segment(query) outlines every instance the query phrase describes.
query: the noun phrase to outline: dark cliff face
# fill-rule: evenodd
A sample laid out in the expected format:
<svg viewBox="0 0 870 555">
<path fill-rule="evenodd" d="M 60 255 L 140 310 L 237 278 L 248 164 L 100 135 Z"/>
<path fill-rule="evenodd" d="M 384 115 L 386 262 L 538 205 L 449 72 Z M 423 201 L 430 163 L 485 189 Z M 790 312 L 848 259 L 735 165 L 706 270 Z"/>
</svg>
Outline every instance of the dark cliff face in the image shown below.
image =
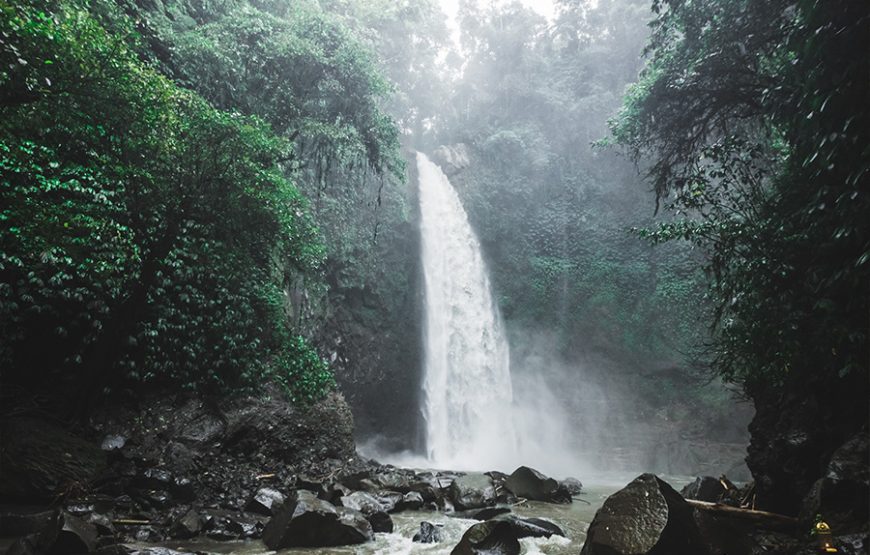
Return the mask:
<svg viewBox="0 0 870 555">
<path fill-rule="evenodd" d="M 422 276 L 420 264 L 419 212 L 417 200 L 417 179 L 415 157 L 412 151 L 406 149 L 407 175 L 402 191 L 406 216 L 400 220 L 384 218 L 394 223 L 379 230 L 376 248 L 381 261 L 377 283 L 367 283 L 362 287 L 345 285 L 341 270 L 336 268 L 328 274 L 329 288 L 329 315 L 323 325 L 319 342 L 329 355 L 338 383 L 354 413 L 357 439 L 364 441 L 374 437 L 386 449 L 401 450 L 417 447 L 419 440 L 422 345 Z"/>
<path fill-rule="evenodd" d="M 747 463 L 756 481 L 759 508 L 794 515 L 798 514 L 815 484 L 828 474 L 828 469 L 837 450 L 863 434 L 866 443 L 868 412 L 868 390 L 866 376 L 853 376 L 843 378 L 827 378 L 795 379 L 779 388 L 756 388 L 750 392 L 756 407 L 756 415 L 750 425 L 751 441 L 748 451 Z M 858 457 L 857 465 L 867 467 L 867 454 L 852 450 L 847 456 Z M 856 482 L 853 487 L 860 487 L 861 477 L 843 477 Z M 859 504 L 866 514 L 866 497 Z M 862 486 L 866 489 L 866 474 Z"/>
</svg>

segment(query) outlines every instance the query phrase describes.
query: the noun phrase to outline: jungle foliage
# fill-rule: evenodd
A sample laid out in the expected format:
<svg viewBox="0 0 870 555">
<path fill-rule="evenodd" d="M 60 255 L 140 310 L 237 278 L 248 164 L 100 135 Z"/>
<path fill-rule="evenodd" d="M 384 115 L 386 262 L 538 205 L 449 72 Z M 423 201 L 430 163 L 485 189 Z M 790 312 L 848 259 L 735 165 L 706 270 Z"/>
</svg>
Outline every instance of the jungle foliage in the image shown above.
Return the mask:
<svg viewBox="0 0 870 555">
<path fill-rule="evenodd" d="M 647 2 L 600 1 L 594 9 L 580 2 L 560 2 L 558 19 L 551 23 L 517 2 L 484 9 L 467 3 L 461 12 L 463 54 L 466 60 L 462 76 L 454 85 L 453 99 L 438 121 L 442 141 L 468 144 L 475 160 L 455 180 L 487 253 L 504 314 L 520 345 L 529 330 L 546 330 L 556 335 L 556 348 L 570 360 L 594 351 L 626 364 L 646 367 L 652 379 L 645 389 L 660 397 L 654 370 L 679 366 L 685 369 L 694 346 L 704 341 L 703 275 L 698 271 L 699 253 L 683 246 L 655 250 L 630 234 L 631 227 L 651 222 L 653 197 L 643 189 L 630 162 L 592 144 L 608 134 L 607 121 L 620 104 L 624 87 L 638 77 L 649 12 Z M 698 384 L 698 380 L 684 372 L 685 383 Z"/>
<path fill-rule="evenodd" d="M 870 11 L 857 2 L 666 0 L 653 3 L 657 15 L 647 53 L 649 61 L 639 82 L 631 88 L 621 112 L 612 123 L 614 138 L 648 167 L 647 174 L 672 220 L 640 232 L 655 242 L 686 239 L 709 254 L 706 270 L 711 279 L 710 296 L 715 305 L 713 336 L 710 352 L 713 367 L 727 378 L 753 389 L 804 380 L 848 380 L 866 387 L 870 301 L 870 209 L 870 111 L 866 105 L 870 92 Z"/>
<path fill-rule="evenodd" d="M 216 391 L 257 389 L 269 380 L 283 384 L 294 401 L 312 401 L 333 386 L 332 373 L 304 338 L 287 288 L 302 279 L 310 290 L 322 286 L 325 248 L 308 203 L 296 187 L 306 166 L 317 175 L 336 158 L 350 167 L 356 162 L 376 173 L 399 172 L 396 128 L 376 104 L 387 89 L 368 56 L 345 28 L 317 13 L 295 12 L 292 18 L 253 14 L 251 5 L 229 2 L 193 10 L 202 21 L 174 12 L 172 43 L 161 33 L 158 18 L 130 17 L 131 6 L 105 1 L 58 0 L 51 2 L 3 2 L 0 35 L 0 176 L 2 203 L 0 258 L 3 381 L 6 385 L 72 387 L 85 407 L 99 393 L 153 382 Z M 300 73 L 294 80 L 268 73 L 277 67 Z M 197 83 L 196 93 L 176 83 Z"/>
</svg>

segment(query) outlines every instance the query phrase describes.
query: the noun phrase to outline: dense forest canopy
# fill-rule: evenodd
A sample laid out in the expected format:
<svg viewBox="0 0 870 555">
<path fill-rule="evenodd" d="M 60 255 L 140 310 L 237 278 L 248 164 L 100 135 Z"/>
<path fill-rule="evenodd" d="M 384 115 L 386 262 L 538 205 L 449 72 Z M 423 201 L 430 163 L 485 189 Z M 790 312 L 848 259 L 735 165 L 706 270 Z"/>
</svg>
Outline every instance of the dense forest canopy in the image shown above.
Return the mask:
<svg viewBox="0 0 870 555">
<path fill-rule="evenodd" d="M 48 387 L 81 415 L 102 395 L 164 387 L 226 393 L 260 391 L 276 381 L 296 403 L 310 403 L 338 385 L 350 399 L 366 432 L 391 425 L 404 442 L 415 434 L 420 357 L 419 272 L 415 177 L 410 154 L 448 145 L 468 160 L 451 176 L 482 244 L 519 367 L 546 350 L 546 371 L 559 367 L 566 405 L 580 410 L 570 393 L 596 380 L 631 394 L 633 417 L 671 421 L 678 402 L 685 421 L 726 419 L 732 402 L 719 380 L 733 382 L 763 407 L 811 396 L 815 404 L 803 424 L 824 441 L 822 460 L 866 421 L 870 266 L 868 118 L 868 13 L 859 2 L 724 0 L 560 0 L 550 20 L 519 3 L 459 2 L 454 34 L 436 1 L 342 0 L 163 0 L 0 0 L 0 324 L 3 391 L 34 393 Z M 395 394 L 388 402 L 371 402 L 386 388 Z"/>
</svg>

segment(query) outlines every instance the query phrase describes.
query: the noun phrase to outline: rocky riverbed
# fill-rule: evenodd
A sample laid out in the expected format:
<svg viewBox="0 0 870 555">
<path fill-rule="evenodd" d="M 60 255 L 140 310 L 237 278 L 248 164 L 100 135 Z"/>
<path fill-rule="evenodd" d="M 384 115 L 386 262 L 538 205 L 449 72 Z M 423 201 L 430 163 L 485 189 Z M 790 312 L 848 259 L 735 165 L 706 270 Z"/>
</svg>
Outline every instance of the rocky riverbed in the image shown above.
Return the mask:
<svg viewBox="0 0 870 555">
<path fill-rule="evenodd" d="M 241 398 L 220 403 L 193 396 L 157 398 L 137 406 L 115 406 L 96 413 L 87 426 L 72 428 L 39 414 L 22 414 L 2 420 L 0 491 L 0 545 L 11 555 L 38 553 L 170 554 L 175 551 L 210 553 L 294 553 L 384 555 L 409 553 L 468 554 L 699 555 L 809 554 L 817 552 L 819 539 L 810 535 L 810 516 L 758 515 L 752 511 L 753 485 L 738 487 L 724 479 L 705 477 L 676 492 L 682 481 L 646 474 L 607 485 L 552 479 L 524 466 L 507 475 L 496 471 L 477 473 L 398 468 L 361 457 L 355 451 L 352 416 L 341 396 L 332 396 L 312 407 L 298 410 L 273 397 Z M 832 542 L 843 554 L 867 553 L 867 523 L 860 511 L 834 512 L 867 488 L 866 440 L 838 454 L 810 505 L 831 517 L 835 532 Z"/>
</svg>

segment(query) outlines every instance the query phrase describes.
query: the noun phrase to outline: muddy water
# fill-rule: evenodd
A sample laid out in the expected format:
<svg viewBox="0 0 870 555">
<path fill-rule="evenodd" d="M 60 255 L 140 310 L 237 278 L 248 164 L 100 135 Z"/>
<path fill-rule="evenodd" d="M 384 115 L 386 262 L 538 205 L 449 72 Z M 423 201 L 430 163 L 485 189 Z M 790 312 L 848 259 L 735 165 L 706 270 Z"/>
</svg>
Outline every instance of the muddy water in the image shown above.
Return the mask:
<svg viewBox="0 0 870 555">
<path fill-rule="evenodd" d="M 374 541 L 363 545 L 332 548 L 299 548 L 278 551 L 278 555 L 304 554 L 309 555 L 448 555 L 466 530 L 477 521 L 451 518 L 442 513 L 411 511 L 391 515 L 394 521 L 394 534 L 376 534 Z M 621 488 L 625 483 L 603 485 L 589 485 L 584 487 L 584 492 L 570 505 L 559 505 L 544 503 L 530 502 L 514 507 L 514 514 L 523 517 L 541 517 L 557 523 L 565 532 L 567 537 L 537 538 L 526 538 L 521 540 L 523 554 L 576 555 L 584 542 L 586 531 L 596 511 L 603 503 L 607 496 Z M 258 555 L 275 554 L 258 541 L 232 542 L 205 541 L 171 542 L 161 545 L 175 549 L 220 554 Z M 420 522 L 425 521 L 443 525 L 441 542 L 436 544 L 421 544 L 412 542 L 413 535 L 418 531 Z"/>
</svg>

